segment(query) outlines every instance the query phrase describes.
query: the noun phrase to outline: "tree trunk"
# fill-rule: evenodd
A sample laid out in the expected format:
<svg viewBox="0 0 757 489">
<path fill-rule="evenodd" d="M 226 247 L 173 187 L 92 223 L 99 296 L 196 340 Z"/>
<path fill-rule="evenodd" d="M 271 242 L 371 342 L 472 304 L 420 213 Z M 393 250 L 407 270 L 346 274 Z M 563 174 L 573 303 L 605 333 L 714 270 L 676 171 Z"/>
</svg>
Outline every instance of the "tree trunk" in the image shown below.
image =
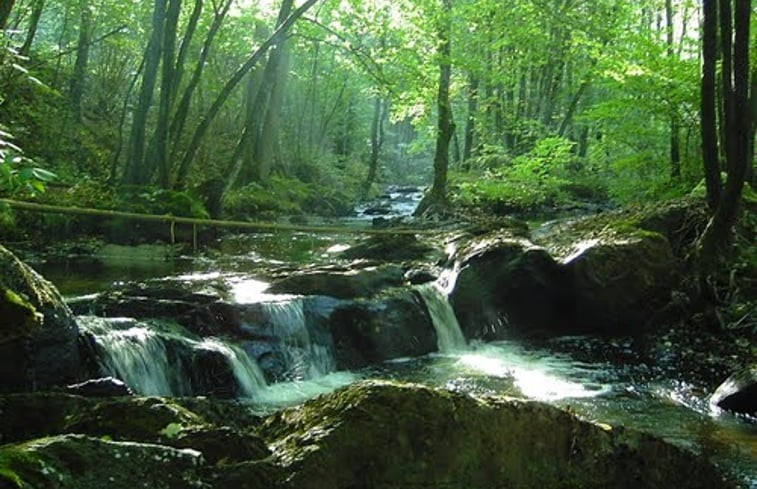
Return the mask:
<svg viewBox="0 0 757 489">
<path fill-rule="evenodd" d="M 0 3 L 0 31 L 5 30 L 9 17 L 14 5 L 15 0 L 5 0 Z"/>
<path fill-rule="evenodd" d="M 371 151 L 369 163 L 369 172 L 363 185 L 362 194 L 363 198 L 367 197 L 371 187 L 375 181 L 377 176 L 380 157 L 380 153 L 383 140 L 382 122 L 383 118 L 383 103 L 380 96 L 376 95 L 374 103 L 374 109 L 371 127 Z"/>
<path fill-rule="evenodd" d="M 175 66 L 173 72 L 173 83 L 171 92 L 174 97 L 178 94 L 179 89 L 184 73 L 184 68 L 192 42 L 203 8 L 204 0 L 196 0 L 182 39 L 178 54 L 175 61 Z"/>
<path fill-rule="evenodd" d="M 479 80 L 473 74 L 469 75 L 468 92 L 468 111 L 464 136 L 463 162 L 465 171 L 470 170 L 470 160 L 473 154 L 473 149 L 475 133 L 475 127 L 478 110 L 478 96 Z"/>
<path fill-rule="evenodd" d="M 286 81 L 289 68 L 289 47 L 285 39 L 274 49 L 270 56 L 276 59 L 271 76 L 268 102 L 264 113 L 265 117 L 258 133 L 254 147 L 255 175 L 258 182 L 266 182 L 269 178 L 274 165 L 274 161 L 277 155 L 280 127 L 280 121 L 284 98 Z M 292 1 L 288 6 L 285 16 L 290 14 Z M 290 0 L 284 0 L 285 6 Z"/>
<path fill-rule="evenodd" d="M 82 100 L 85 89 L 91 39 L 92 23 L 92 13 L 90 9 L 88 0 L 80 0 L 80 6 L 81 12 L 78 42 L 77 41 L 76 59 L 70 87 L 71 104 L 74 120 L 78 123 L 82 123 Z"/>
<path fill-rule="evenodd" d="M 178 158 L 176 151 L 186 123 L 193 96 L 199 84 L 210 53 L 213 42 L 233 1 L 234 0 L 226 0 L 221 9 L 216 11 L 214 15 L 213 21 L 203 44 L 200 56 L 196 64 L 191 77 L 181 97 L 171 123 L 170 130 L 170 139 L 172 148 L 171 159 L 172 161 Z"/>
<path fill-rule="evenodd" d="M 130 149 L 127 168 L 124 174 L 124 183 L 131 184 L 145 184 L 149 182 L 150 175 L 147 174 L 145 162 L 145 140 L 147 119 L 152 103 L 160 62 L 166 14 L 167 0 L 155 0 L 152 22 L 152 33 L 146 49 L 145 60 L 145 68 L 138 103 L 133 112 L 130 140 Z"/>
<path fill-rule="evenodd" d="M 737 220 L 747 169 L 749 150 L 749 139 L 752 133 L 752 124 L 749 103 L 749 39 L 751 4 L 750 0 L 735 0 L 734 18 L 735 28 L 735 36 L 732 41 L 721 39 L 721 49 L 731 48 L 732 52 L 727 54 L 723 52 L 724 68 L 729 67 L 731 71 L 723 71 L 723 91 L 732 90 L 724 96 L 730 100 L 726 107 L 726 123 L 733 132 L 728 135 L 727 168 L 726 184 L 718 205 L 699 242 L 699 251 L 707 271 L 713 270 L 717 263 L 717 258 L 722 255 L 730 241 L 732 229 Z M 726 9 L 721 0 L 720 16 L 730 16 L 730 1 Z M 721 19 L 721 28 L 727 20 Z M 730 30 L 720 32 L 725 36 Z M 731 61 L 726 65 L 726 57 Z M 710 0 L 705 0 L 706 7 Z"/>
<path fill-rule="evenodd" d="M 22 56 L 28 56 L 36 34 L 45 2 L 44 0 L 36 0 L 32 7 L 32 12 L 24 43 L 19 50 L 19 54 Z"/>
<path fill-rule="evenodd" d="M 437 98 L 438 124 L 434 162 L 434 177 L 431 189 L 420 202 L 415 212 L 416 216 L 421 215 L 431 207 L 442 209 L 448 207 L 447 194 L 447 175 L 449 163 L 449 146 L 453 131 L 451 108 L 449 95 L 451 75 L 451 22 L 452 0 L 443 0 L 443 8 L 441 24 L 438 31 L 439 39 L 438 51 L 439 59 L 439 82 Z"/>
<path fill-rule="evenodd" d="M 149 165 L 148 173 L 151 177 L 157 169 L 160 187 L 165 188 L 169 187 L 170 168 L 168 159 L 169 151 L 169 141 L 170 117 L 175 96 L 174 91 L 175 86 L 174 79 L 178 21 L 181 10 L 181 0 L 169 0 L 165 22 L 162 51 L 162 68 L 159 106 L 154 138 L 155 142 L 154 157 Z"/>
<path fill-rule="evenodd" d="M 288 30 L 310 7 L 319 0 L 307 0 L 292 13 L 286 20 L 251 56 L 232 76 L 220 91 L 215 100 L 202 119 L 194 132 L 191 140 L 178 168 L 176 186 L 183 187 L 196 154 L 211 124 L 226 101 L 238 84 L 251 69 L 258 63 L 260 59 Z"/>
<path fill-rule="evenodd" d="M 669 139 L 670 149 L 671 178 L 675 180 L 680 179 L 681 173 L 680 138 L 680 124 L 679 120 L 678 109 L 675 104 L 671 103 L 670 112 L 670 121 L 669 125 L 670 135 Z M 666 24 L 666 35 L 667 55 L 670 60 L 675 57 L 674 40 L 674 16 L 672 0 L 665 0 Z"/>
<path fill-rule="evenodd" d="M 708 205 L 711 211 L 717 209 L 720 200 L 722 181 L 721 183 L 718 142 L 716 90 L 717 36 L 717 0 L 703 0 L 703 60 L 701 92 L 701 107 L 700 111 L 703 160 Z"/>
</svg>

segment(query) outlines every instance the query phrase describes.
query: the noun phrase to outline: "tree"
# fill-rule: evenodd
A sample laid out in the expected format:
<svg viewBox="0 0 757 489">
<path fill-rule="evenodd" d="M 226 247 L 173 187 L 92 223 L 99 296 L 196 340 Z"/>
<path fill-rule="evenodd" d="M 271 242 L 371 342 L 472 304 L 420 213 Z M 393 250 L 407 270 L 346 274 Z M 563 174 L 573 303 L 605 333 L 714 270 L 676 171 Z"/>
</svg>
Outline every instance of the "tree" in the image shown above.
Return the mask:
<svg viewBox="0 0 757 489">
<path fill-rule="evenodd" d="M 452 0 L 442 0 L 442 10 L 439 16 L 437 53 L 439 68 L 439 77 L 437 97 L 438 122 L 434 158 L 434 175 L 432 187 L 419 204 L 415 212 L 416 215 L 421 215 L 431 208 L 443 209 L 449 205 L 447 194 L 447 177 L 449 162 L 449 149 L 450 141 L 454 131 L 450 98 L 451 64 L 451 42 Z"/>
<path fill-rule="evenodd" d="M 15 2 L 15 0 L 4 0 L 0 5 L 0 31 L 4 30 L 6 26 Z"/>
<path fill-rule="evenodd" d="M 731 231 L 737 219 L 750 156 L 750 139 L 753 135 L 749 96 L 750 80 L 749 57 L 751 1 L 744 0 L 720 0 L 719 5 L 713 0 L 703 0 L 703 49 L 702 104 L 701 113 L 702 125 L 703 158 L 705 170 L 708 202 L 713 214 L 698 243 L 698 253 L 704 264 L 704 272 L 711 271 L 730 242 Z M 720 26 L 720 53 L 722 57 L 721 96 L 723 104 L 721 124 L 725 126 L 725 137 L 719 141 L 716 117 L 716 67 L 718 51 L 717 34 L 718 22 Z M 718 146 L 723 146 L 727 173 L 725 187 L 721 190 L 719 153 Z"/>
</svg>

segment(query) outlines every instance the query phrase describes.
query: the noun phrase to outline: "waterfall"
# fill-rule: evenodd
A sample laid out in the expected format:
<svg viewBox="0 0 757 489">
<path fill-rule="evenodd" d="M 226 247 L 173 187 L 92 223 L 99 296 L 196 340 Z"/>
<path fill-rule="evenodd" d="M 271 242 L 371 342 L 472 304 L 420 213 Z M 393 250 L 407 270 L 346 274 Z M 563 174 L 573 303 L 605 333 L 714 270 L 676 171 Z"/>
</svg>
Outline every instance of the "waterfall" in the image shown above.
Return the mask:
<svg viewBox="0 0 757 489">
<path fill-rule="evenodd" d="M 190 394 L 191 389 L 173 366 L 175 362 L 171 361 L 165 342 L 159 337 L 157 333 L 145 327 L 135 325 L 125 330 L 113 330 L 101 335 L 95 335 L 96 342 L 101 348 L 102 354 L 99 359 L 103 371 L 122 380 L 135 392 L 142 395 L 156 395 L 161 396 Z"/>
<path fill-rule="evenodd" d="M 216 338 L 206 338 L 198 344 L 198 348 L 214 351 L 221 353 L 227 360 L 232 369 L 234 376 L 241 391 L 242 396 L 248 398 L 254 398 L 262 389 L 266 387 L 266 383 L 263 372 L 257 364 L 242 350 L 236 346 Z"/>
<path fill-rule="evenodd" d="M 449 300 L 448 296 L 454 286 L 457 275 L 457 269 L 444 271 L 436 281 L 419 285 L 417 289 L 427 308 L 437 335 L 437 345 L 440 352 L 447 353 L 466 349 L 466 341 Z"/>
<path fill-rule="evenodd" d="M 103 318 L 79 316 L 78 321 L 82 328 L 92 334 L 97 346 L 99 363 L 103 373 L 119 378 L 140 395 L 175 396 L 197 395 L 198 388 L 218 388 L 218 385 L 207 385 L 212 377 L 202 370 L 204 365 L 195 361 L 202 352 L 210 352 L 220 355 L 233 374 L 238 394 L 245 397 L 251 397 L 266 386 L 261 369 L 239 348 L 216 338 L 195 339 L 178 325 L 159 321 L 139 321 L 123 318 Z"/>
<path fill-rule="evenodd" d="M 318 378 L 336 370 L 335 361 L 329 345 L 313 341 L 311 332 L 308 328 L 304 306 L 304 299 L 295 297 L 273 302 L 267 302 L 261 303 L 262 310 L 267 318 L 272 336 L 280 340 L 288 377 L 292 380 L 302 380 Z"/>
</svg>

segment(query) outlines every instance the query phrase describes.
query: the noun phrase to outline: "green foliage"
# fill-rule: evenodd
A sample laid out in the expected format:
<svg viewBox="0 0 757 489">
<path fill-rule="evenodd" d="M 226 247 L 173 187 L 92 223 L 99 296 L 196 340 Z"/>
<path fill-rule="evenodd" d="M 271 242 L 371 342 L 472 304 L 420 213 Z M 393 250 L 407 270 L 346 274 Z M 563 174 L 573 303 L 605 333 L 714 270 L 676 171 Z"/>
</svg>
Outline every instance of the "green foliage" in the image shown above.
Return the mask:
<svg viewBox="0 0 757 489">
<path fill-rule="evenodd" d="M 13 195 L 24 194 L 33 196 L 46 190 L 46 183 L 56 180 L 56 175 L 50 171 L 34 166 L 32 161 L 23 156 L 21 149 L 11 141 L 13 136 L 0 125 L 0 193 Z"/>
<path fill-rule="evenodd" d="M 281 176 L 273 176 L 265 187 L 257 183 L 252 183 L 242 188 L 231 190 L 225 194 L 223 203 L 225 214 L 233 218 L 244 219 L 258 217 L 270 217 L 276 214 L 302 214 L 301 204 L 312 192 L 311 188 L 300 180 Z"/>
<path fill-rule="evenodd" d="M 454 173 L 452 180 L 457 189 L 455 200 L 465 206 L 482 208 L 486 211 L 496 213 L 531 212 L 550 207 L 556 207 L 568 204 L 575 199 L 591 200 L 601 198 L 604 194 L 592 169 L 573 154 L 574 143 L 564 138 L 550 137 L 539 140 L 531 151 L 511 159 L 503 152 L 489 151 L 475 160 L 472 167 L 485 170 L 466 174 Z"/>
</svg>

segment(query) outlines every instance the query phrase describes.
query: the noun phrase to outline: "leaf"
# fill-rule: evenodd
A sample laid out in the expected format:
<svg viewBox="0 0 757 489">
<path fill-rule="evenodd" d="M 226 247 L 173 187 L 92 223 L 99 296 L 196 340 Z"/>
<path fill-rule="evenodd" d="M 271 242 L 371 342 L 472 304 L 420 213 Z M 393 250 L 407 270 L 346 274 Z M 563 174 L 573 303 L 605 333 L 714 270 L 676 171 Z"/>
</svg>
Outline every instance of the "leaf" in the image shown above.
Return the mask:
<svg viewBox="0 0 757 489">
<path fill-rule="evenodd" d="M 32 168 L 32 173 L 33 177 L 44 182 L 48 182 L 53 181 L 57 179 L 57 175 L 54 173 L 44 169 L 40 168 Z"/>
</svg>

